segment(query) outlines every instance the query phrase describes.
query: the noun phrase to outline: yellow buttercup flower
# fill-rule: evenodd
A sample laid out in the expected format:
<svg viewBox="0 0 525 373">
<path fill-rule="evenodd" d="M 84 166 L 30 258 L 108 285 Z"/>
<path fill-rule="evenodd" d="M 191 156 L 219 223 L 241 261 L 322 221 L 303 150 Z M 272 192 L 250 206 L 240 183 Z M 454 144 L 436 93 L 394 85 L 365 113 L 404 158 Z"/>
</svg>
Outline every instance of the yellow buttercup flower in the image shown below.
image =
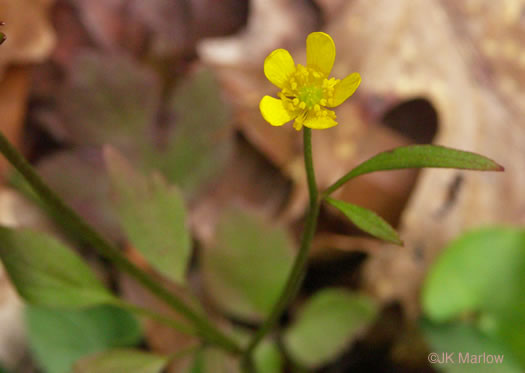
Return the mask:
<svg viewBox="0 0 525 373">
<path fill-rule="evenodd" d="M 307 62 L 306 66 L 296 64 L 288 51 L 284 49 L 278 49 L 269 54 L 264 63 L 264 72 L 269 81 L 282 90 L 278 94 L 279 99 L 269 96 L 264 96 L 260 102 L 260 110 L 265 120 L 274 126 L 281 126 L 295 118 L 294 126 L 295 130 L 301 130 L 303 125 L 313 129 L 325 129 L 337 125 L 335 112 L 326 108 L 336 107 L 341 104 L 354 93 L 361 81 L 359 73 L 352 73 L 342 80 L 329 77 L 335 58 L 336 51 L 334 41 L 328 34 L 321 32 L 313 32 L 307 38 L 306 42 Z"/>
</svg>

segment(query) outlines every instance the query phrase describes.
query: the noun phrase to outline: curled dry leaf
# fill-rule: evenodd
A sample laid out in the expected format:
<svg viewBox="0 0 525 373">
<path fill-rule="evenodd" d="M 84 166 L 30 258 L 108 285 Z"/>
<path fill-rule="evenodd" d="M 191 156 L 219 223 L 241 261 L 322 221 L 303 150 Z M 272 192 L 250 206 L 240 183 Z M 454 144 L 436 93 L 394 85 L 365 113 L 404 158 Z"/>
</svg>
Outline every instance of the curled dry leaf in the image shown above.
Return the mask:
<svg viewBox="0 0 525 373">
<path fill-rule="evenodd" d="M 258 62 L 277 45 L 287 44 L 299 40 L 298 35 L 311 31 L 315 26 L 315 19 L 313 8 L 308 6 L 306 2 L 293 0 L 252 0 L 250 4 L 247 27 L 236 35 L 231 37 L 206 39 L 199 43 L 197 48 L 201 59 L 208 63 L 229 66 L 247 65 L 259 67 Z"/>
<path fill-rule="evenodd" d="M 78 11 L 78 15 L 82 23 L 94 41 L 103 47 L 108 48 L 115 48 L 122 35 L 124 27 L 125 4 L 125 0 L 72 0 L 71 2 Z"/>
<path fill-rule="evenodd" d="M 225 0 L 221 1 L 209 0 L 194 0 L 189 2 L 182 0 L 152 0 L 145 2 L 141 0 L 134 0 L 129 3 L 130 15 L 139 22 L 150 35 L 152 50 L 160 56 L 173 55 L 177 56 L 194 52 L 195 44 L 199 39 L 228 34 L 239 28 L 245 23 L 248 1 L 244 0 Z"/>
<path fill-rule="evenodd" d="M 347 0 L 314 0 L 315 2 L 319 7 L 322 13 L 323 13 L 324 19 L 330 19 L 337 15 L 337 13 L 341 11 L 344 7 L 344 5 L 349 1 Z"/>
</svg>

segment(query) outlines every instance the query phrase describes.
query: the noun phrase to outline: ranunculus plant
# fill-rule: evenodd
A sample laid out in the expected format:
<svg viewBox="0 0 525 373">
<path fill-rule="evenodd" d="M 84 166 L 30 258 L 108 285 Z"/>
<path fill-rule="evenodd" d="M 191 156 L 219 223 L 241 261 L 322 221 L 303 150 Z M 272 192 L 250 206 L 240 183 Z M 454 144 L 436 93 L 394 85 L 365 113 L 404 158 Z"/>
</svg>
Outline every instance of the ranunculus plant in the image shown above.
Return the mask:
<svg viewBox="0 0 525 373">
<path fill-rule="evenodd" d="M 281 126 L 292 121 L 295 129 L 302 132 L 304 144 L 304 161 L 309 193 L 309 207 L 298 253 L 289 250 L 287 237 L 279 228 L 264 226 L 256 219 L 233 212 L 230 223 L 220 227 L 216 251 L 204 255 L 202 262 L 203 278 L 212 278 L 211 288 L 219 294 L 230 294 L 227 302 L 216 301 L 225 313 L 257 323 L 258 330 L 234 330 L 214 322 L 197 302 L 188 302 L 172 292 L 162 283 L 131 261 L 111 242 L 89 225 L 48 186 L 18 151 L 0 133 L 0 151 L 23 177 L 49 212 L 75 234 L 181 316 L 182 321 L 130 303 L 113 294 L 97 277 L 89 266 L 66 244 L 44 233 L 0 227 L 0 257 L 20 295 L 30 304 L 57 309 L 84 309 L 103 305 L 120 308 L 155 320 L 179 331 L 196 337 L 203 343 L 191 351 L 195 361 L 192 372 L 217 372 L 220 368 L 205 364 L 218 353 L 238 361 L 238 368 L 247 373 L 274 373 L 282 371 L 282 352 L 299 367 L 316 368 L 336 357 L 359 329 L 373 321 L 377 311 L 371 299 L 340 289 L 328 289 L 320 292 L 307 301 L 287 329 L 276 328 L 276 324 L 299 290 L 304 274 L 311 243 L 315 233 L 321 205 L 326 204 L 337 209 L 362 230 L 382 240 L 401 245 L 402 241 L 393 227 L 371 210 L 330 197 L 336 190 L 356 177 L 373 172 L 411 168 L 453 168 L 483 171 L 502 171 L 503 167 L 481 155 L 434 145 L 419 145 L 402 147 L 378 154 L 349 171 L 325 190 L 318 190 L 312 156 L 312 130 L 328 129 L 338 124 L 334 109 L 354 94 L 361 82 L 360 74 L 351 72 L 341 80 L 329 76 L 337 53 L 334 42 L 327 33 L 313 32 L 306 39 L 307 64 L 296 64 L 288 51 L 279 48 L 268 55 L 264 63 L 264 74 L 279 90 L 275 97 L 265 95 L 260 102 L 261 115 L 273 126 Z M 132 244 L 158 273 L 180 286 L 186 286 L 186 272 L 193 247 L 186 217 L 185 202 L 181 192 L 158 175 L 148 178 L 141 174 L 116 149 L 105 147 L 104 158 L 115 197 L 115 208 L 124 232 Z M 74 372 L 159 373 L 177 355 L 164 356 L 131 350 L 111 349 L 80 360 L 75 366 Z M 223 256 L 225 245 L 236 252 L 235 257 Z M 282 342 L 283 349 L 278 348 L 278 340 Z"/>
</svg>

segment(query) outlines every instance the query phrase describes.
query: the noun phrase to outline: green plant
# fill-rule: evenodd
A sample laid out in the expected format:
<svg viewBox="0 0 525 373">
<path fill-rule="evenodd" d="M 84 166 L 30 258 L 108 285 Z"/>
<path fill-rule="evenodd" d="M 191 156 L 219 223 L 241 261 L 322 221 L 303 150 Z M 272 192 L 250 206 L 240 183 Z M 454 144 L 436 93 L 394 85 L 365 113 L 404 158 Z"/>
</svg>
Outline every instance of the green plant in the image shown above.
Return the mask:
<svg viewBox="0 0 525 373">
<path fill-rule="evenodd" d="M 215 372 L 229 369 L 228 356 L 236 358 L 245 372 L 271 373 L 281 370 L 282 356 L 271 333 L 280 317 L 300 288 L 321 205 L 325 202 L 339 210 L 360 228 L 374 236 L 398 244 L 402 243 L 394 229 L 372 211 L 329 197 L 340 187 L 355 177 L 376 171 L 428 167 L 455 168 L 502 172 L 502 167 L 493 161 L 477 154 L 431 145 L 408 146 L 381 153 L 353 169 L 324 191 L 318 192 L 312 156 L 311 128 L 322 129 L 336 125 L 334 113 L 324 108 L 339 105 L 355 91 L 360 81 L 359 75 L 352 74 L 341 81 L 327 80 L 336 51 L 328 34 L 314 33 L 308 40 L 308 66 L 297 69 L 285 60 L 284 72 L 280 70 L 283 52 L 271 54 L 265 65 L 265 71 L 282 89 L 281 100 L 265 98 L 261 102 L 262 115 L 274 125 L 281 125 L 292 119 L 296 120 L 295 128 L 303 131 L 304 157 L 309 193 L 309 208 L 302 238 L 297 255 L 293 255 L 293 246 L 284 231 L 263 222 L 255 216 L 241 211 L 229 211 L 220 227 L 215 251 L 202 253 L 203 281 L 210 283 L 222 312 L 256 322 L 263 320 L 255 334 L 244 330 L 228 330 L 213 322 L 196 301 L 189 302 L 174 294 L 155 278 L 132 262 L 110 241 L 88 224 L 55 193 L 10 143 L 0 133 L 0 151 L 23 177 L 40 203 L 70 232 L 94 248 L 123 272 L 134 279 L 182 317 L 180 321 L 124 301 L 110 292 L 90 269 L 68 245 L 43 233 L 5 228 L 0 229 L 0 257 L 19 293 L 34 306 L 78 311 L 103 306 L 117 307 L 158 321 L 181 332 L 198 337 L 202 345 L 181 353 L 194 356 L 193 371 L 202 372 L 212 365 Z M 182 193 L 157 173 L 147 177 L 113 147 L 104 148 L 104 161 L 110 177 L 118 222 L 130 241 L 156 271 L 181 287 L 186 287 L 186 273 L 192 248 Z M 306 303 L 294 322 L 282 332 L 284 349 L 299 368 L 315 368 L 336 356 L 356 332 L 373 321 L 378 310 L 370 299 L 339 289 L 326 289 Z M 83 348 L 82 353 L 98 353 L 77 362 L 75 372 L 158 372 L 171 360 L 180 356 L 163 356 L 122 349 L 122 345 L 113 341 L 103 346 L 116 349 L 104 352 Z M 184 168 L 183 173 L 191 175 L 191 167 L 181 158 L 176 157 L 172 166 Z M 142 144 L 137 148 L 155 160 L 159 156 L 149 144 Z M 98 143 L 104 140 L 96 128 L 90 136 Z M 289 80 L 287 69 L 291 69 L 300 86 Z M 218 297 L 225 294 L 229 301 L 222 304 Z M 191 189 L 191 182 L 184 187 Z"/>
<path fill-rule="evenodd" d="M 459 360 L 461 352 L 463 359 L 477 355 L 503 356 L 503 360 L 496 364 L 439 364 L 440 368 L 448 372 L 482 371 L 521 372 L 525 367 L 525 359 L 522 352 L 525 345 L 525 290 L 523 286 L 525 280 L 525 230 L 507 227 L 489 227 L 475 230 L 464 234 L 445 248 L 428 273 L 422 292 L 422 302 L 424 313 L 422 327 L 432 349 L 439 354 L 443 352 L 454 353 Z"/>
</svg>

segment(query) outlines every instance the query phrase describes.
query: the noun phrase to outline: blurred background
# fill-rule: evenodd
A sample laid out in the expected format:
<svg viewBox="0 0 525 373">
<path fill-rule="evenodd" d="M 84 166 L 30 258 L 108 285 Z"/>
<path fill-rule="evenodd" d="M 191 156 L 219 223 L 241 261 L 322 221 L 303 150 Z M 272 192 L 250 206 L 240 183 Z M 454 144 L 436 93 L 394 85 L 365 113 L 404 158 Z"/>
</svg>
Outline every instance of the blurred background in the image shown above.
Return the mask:
<svg viewBox="0 0 525 373">
<path fill-rule="evenodd" d="M 305 63 L 305 38 L 311 31 L 327 31 L 335 40 L 337 55 L 332 75 L 340 79 L 352 72 L 360 72 L 363 82 L 355 95 L 336 110 L 339 125 L 328 131 L 313 131 L 314 157 L 319 187 L 327 187 L 350 169 L 376 153 L 402 145 L 432 143 L 480 153 L 505 166 L 504 174 L 449 170 L 410 170 L 370 174 L 352 181 L 336 194 L 340 199 L 372 209 L 398 228 L 405 245 L 401 248 L 366 237 L 332 208 L 323 207 L 303 289 L 287 316 L 293 318 L 293 310 L 318 291 L 330 287 L 346 288 L 372 298 L 379 311 L 373 322 L 351 336 L 334 359 L 311 367 L 318 372 L 432 372 L 436 371 L 517 372 L 525 370 L 525 240 L 522 228 L 525 221 L 525 45 L 525 0 L 397 0 L 0 0 L 1 30 L 8 38 L 0 48 L 0 128 L 65 200 L 139 264 L 148 267 L 127 242 L 110 203 L 111 195 L 101 151 L 103 145 L 111 144 L 145 174 L 157 170 L 182 189 L 188 205 L 191 231 L 197 253 L 205 252 L 219 240 L 217 227 L 231 216 L 231 208 L 278 227 L 290 238 L 292 250 L 298 246 L 308 195 L 302 161 L 302 137 L 289 125 L 275 129 L 263 120 L 257 107 L 262 95 L 278 93 L 263 75 L 264 57 L 275 48 L 288 48 L 297 63 Z M 50 318 L 25 312 L 5 273 L 0 271 L 0 363 L 11 372 L 62 372 L 53 361 L 52 340 L 69 345 L 51 332 L 62 327 L 39 327 Z M 26 226 L 58 233 L 58 228 L 17 187 L 18 183 L 3 158 L 0 162 L 0 223 L 11 226 Z M 200 275 L 214 260 L 212 256 L 201 263 L 196 258 L 190 273 L 191 283 L 205 303 L 224 312 L 227 322 L 253 327 L 261 317 L 246 311 L 239 316 L 227 308 L 233 301 L 215 282 Z M 505 366 L 428 364 L 428 353 L 435 351 L 504 352 L 509 363 Z M 153 302 L 134 284 L 121 277 L 86 246 L 77 249 L 111 286 L 125 297 L 150 306 Z M 143 347 L 162 352 L 176 351 L 192 342 L 149 322 L 139 340 Z M 171 372 L 184 371 L 176 365 Z"/>
</svg>

